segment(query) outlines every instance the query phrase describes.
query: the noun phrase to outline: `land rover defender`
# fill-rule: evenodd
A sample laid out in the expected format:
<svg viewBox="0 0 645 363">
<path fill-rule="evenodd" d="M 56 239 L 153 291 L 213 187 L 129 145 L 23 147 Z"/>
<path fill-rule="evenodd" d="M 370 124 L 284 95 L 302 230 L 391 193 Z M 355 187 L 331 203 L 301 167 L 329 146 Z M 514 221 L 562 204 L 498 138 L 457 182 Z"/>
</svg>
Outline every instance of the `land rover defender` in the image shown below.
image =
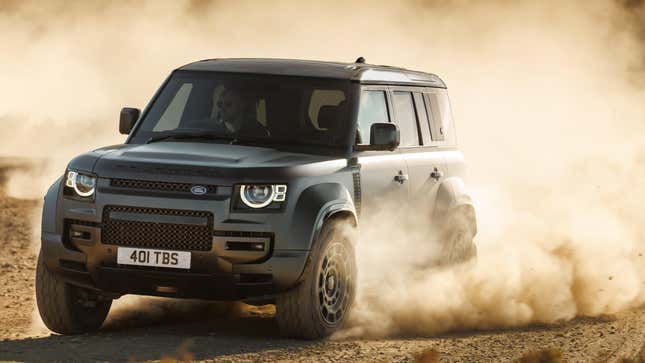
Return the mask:
<svg viewBox="0 0 645 363">
<path fill-rule="evenodd" d="M 266 59 L 212 59 L 191 63 L 173 71 L 144 110 L 122 108 L 118 130 L 128 136 L 124 143 L 94 150 L 71 159 L 63 175 L 49 188 L 44 200 L 41 241 L 36 280 L 37 307 L 44 322 L 53 332 L 64 334 L 90 333 L 101 327 L 114 299 L 126 294 L 220 300 L 241 300 L 251 303 L 275 303 L 277 324 L 286 336 L 302 338 L 326 337 L 342 326 L 352 305 L 356 289 L 355 246 L 360 236 L 362 216 L 383 206 L 384 197 L 401 205 L 424 205 L 440 231 L 445 260 L 453 264 L 476 256 L 473 238 L 476 233 L 475 211 L 463 183 L 464 159 L 458 148 L 446 86 L 437 75 L 391 67 L 366 64 L 362 58 L 353 63 Z"/>
</svg>

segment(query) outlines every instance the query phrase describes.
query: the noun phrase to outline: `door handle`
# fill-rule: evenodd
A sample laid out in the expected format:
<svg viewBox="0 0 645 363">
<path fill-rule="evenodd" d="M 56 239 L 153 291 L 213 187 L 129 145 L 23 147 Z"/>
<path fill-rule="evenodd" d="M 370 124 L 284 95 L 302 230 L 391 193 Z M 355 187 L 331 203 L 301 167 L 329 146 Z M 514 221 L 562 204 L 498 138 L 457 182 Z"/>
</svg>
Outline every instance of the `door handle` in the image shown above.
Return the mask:
<svg viewBox="0 0 645 363">
<path fill-rule="evenodd" d="M 438 181 L 441 177 L 442 178 L 444 174 L 436 168 L 434 168 L 434 170 L 430 173 L 430 177 Z"/>
<path fill-rule="evenodd" d="M 395 175 L 394 180 L 402 184 L 404 183 L 409 179 L 408 174 L 405 174 L 401 171 L 400 170 L 398 175 Z"/>
</svg>

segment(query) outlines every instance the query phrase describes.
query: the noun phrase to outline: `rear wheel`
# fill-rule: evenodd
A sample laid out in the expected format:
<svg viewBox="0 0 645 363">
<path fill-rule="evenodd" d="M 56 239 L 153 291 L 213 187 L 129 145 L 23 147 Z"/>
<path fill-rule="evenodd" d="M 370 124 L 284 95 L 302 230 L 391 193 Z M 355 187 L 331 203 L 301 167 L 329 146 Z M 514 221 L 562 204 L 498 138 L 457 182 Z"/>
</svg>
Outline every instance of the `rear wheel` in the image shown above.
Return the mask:
<svg viewBox="0 0 645 363">
<path fill-rule="evenodd" d="M 442 263 L 451 264 L 457 264 L 477 258 L 477 248 L 474 242 L 474 238 L 476 234 L 476 221 L 474 209 L 468 206 L 465 206 L 456 208 L 448 213 L 443 222 L 442 231 Z"/>
<path fill-rule="evenodd" d="M 44 258 L 41 252 L 38 261 L 36 276 L 36 297 L 39 313 L 45 325 L 51 330 L 60 334 L 78 334 L 97 331 L 103 323 L 110 309 L 112 300 L 105 298 L 90 290 L 71 285 L 63 281 L 59 277 L 48 270 L 44 262 Z"/>
<path fill-rule="evenodd" d="M 297 338 L 314 339 L 326 337 L 342 327 L 352 306 L 355 294 L 356 276 L 356 268 L 353 243 L 350 230 L 352 226 L 339 220 L 334 220 L 325 224 L 311 252 L 309 264 L 304 273 L 303 280 L 297 287 L 276 297 L 276 318 L 282 334 L 289 337 Z"/>
</svg>

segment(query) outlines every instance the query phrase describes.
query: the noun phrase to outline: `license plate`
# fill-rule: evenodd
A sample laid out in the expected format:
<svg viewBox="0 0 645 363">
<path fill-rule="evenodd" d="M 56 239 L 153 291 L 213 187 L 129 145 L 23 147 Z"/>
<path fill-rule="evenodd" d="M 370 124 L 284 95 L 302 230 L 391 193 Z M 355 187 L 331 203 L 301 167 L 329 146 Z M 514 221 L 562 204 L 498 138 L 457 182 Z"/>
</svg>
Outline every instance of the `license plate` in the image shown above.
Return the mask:
<svg viewBox="0 0 645 363">
<path fill-rule="evenodd" d="M 191 262 L 191 253 L 184 251 L 173 251 L 135 248 L 123 247 L 119 247 L 117 253 L 117 263 L 127 265 L 148 266 L 174 268 L 183 269 L 189 269 Z"/>
</svg>

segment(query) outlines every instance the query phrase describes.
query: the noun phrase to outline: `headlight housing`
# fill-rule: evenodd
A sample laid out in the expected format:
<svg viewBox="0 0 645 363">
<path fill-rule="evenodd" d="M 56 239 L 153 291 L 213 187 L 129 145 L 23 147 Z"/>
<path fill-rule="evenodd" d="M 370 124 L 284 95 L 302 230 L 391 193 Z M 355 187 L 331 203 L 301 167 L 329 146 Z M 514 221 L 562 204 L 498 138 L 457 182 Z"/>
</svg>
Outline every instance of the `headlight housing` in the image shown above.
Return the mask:
<svg viewBox="0 0 645 363">
<path fill-rule="evenodd" d="M 255 209 L 262 209 L 270 206 L 274 209 L 281 207 L 282 202 L 286 201 L 287 185 L 281 184 L 247 184 L 239 186 L 239 198 L 242 203 L 238 204 L 241 209 L 245 209 L 244 207 Z"/>
<path fill-rule="evenodd" d="M 93 199 L 96 189 L 96 183 L 97 179 L 95 175 L 72 170 L 68 170 L 66 174 L 65 183 L 65 194 L 71 196 L 84 200 Z"/>
</svg>

